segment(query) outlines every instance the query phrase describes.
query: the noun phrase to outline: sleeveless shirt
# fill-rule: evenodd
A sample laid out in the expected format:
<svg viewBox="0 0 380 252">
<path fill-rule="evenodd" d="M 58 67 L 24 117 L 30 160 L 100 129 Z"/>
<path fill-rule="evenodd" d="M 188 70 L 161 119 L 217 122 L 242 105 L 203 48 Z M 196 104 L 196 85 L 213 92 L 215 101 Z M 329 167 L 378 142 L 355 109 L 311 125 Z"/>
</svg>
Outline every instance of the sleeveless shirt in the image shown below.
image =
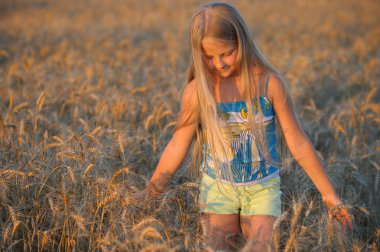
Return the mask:
<svg viewBox="0 0 380 252">
<path fill-rule="evenodd" d="M 266 180 L 274 177 L 279 174 L 279 170 L 277 166 L 270 165 L 265 161 L 261 152 L 248 125 L 247 114 L 247 107 L 244 100 L 235 102 L 223 102 L 217 104 L 219 123 L 221 127 L 223 137 L 229 142 L 234 157 L 229 161 L 230 169 L 226 162 L 219 162 L 219 168 L 213 161 L 210 153 L 206 153 L 205 158 L 201 164 L 201 170 L 207 175 L 222 182 L 232 183 L 236 185 L 244 185 L 260 183 Z M 263 121 L 268 151 L 272 159 L 277 162 L 278 156 L 276 151 L 275 118 L 273 107 L 266 96 L 269 74 L 266 81 L 264 96 L 260 96 L 259 101 L 263 114 Z M 255 118 L 256 123 L 259 123 L 258 110 L 254 107 L 256 113 Z M 253 107 L 256 103 L 256 99 L 253 99 Z M 205 151 L 203 145 L 203 153 Z"/>
</svg>

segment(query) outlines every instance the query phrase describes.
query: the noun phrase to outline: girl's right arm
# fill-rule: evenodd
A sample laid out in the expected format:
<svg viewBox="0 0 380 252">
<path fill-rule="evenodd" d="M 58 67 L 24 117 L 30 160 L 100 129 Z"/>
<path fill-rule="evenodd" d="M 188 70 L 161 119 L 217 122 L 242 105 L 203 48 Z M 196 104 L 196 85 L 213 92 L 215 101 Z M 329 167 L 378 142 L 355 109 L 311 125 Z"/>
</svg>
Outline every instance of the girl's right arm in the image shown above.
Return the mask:
<svg viewBox="0 0 380 252">
<path fill-rule="evenodd" d="M 186 156 L 196 131 L 198 124 L 198 104 L 195 84 L 195 80 L 193 80 L 187 84 L 183 93 L 181 101 L 181 110 L 177 125 L 172 138 L 167 145 L 161 157 L 153 175 L 150 180 L 150 187 L 152 187 L 149 193 L 156 194 L 163 191 L 170 181 L 172 177 L 182 163 Z"/>
</svg>

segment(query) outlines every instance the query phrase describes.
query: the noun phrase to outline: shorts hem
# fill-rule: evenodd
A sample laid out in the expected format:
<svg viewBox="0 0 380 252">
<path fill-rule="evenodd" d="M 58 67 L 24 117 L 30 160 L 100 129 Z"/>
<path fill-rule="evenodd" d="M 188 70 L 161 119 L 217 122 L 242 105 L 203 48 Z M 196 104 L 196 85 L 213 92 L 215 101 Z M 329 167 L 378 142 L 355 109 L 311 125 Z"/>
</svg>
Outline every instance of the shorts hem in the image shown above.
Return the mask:
<svg viewBox="0 0 380 252">
<path fill-rule="evenodd" d="M 237 212 L 233 212 L 229 213 L 224 211 L 218 211 L 207 209 L 203 209 L 205 210 L 200 210 L 200 213 L 204 213 L 217 214 L 227 214 L 225 215 L 230 214 L 240 214 Z"/>
<path fill-rule="evenodd" d="M 259 212 L 261 211 L 248 212 L 244 211 L 244 212 L 239 211 L 237 212 L 235 211 L 233 212 L 217 211 L 209 209 L 202 209 L 204 210 L 200 210 L 200 213 L 220 214 L 238 214 L 242 216 L 246 216 L 263 215 L 268 215 L 276 217 L 279 217 L 281 214 L 281 212 Z"/>
<path fill-rule="evenodd" d="M 276 218 L 280 216 L 281 214 L 282 213 L 268 212 L 256 212 L 248 213 L 244 212 L 239 214 L 242 216 L 248 216 L 263 215 L 268 215 L 276 217 Z"/>
</svg>

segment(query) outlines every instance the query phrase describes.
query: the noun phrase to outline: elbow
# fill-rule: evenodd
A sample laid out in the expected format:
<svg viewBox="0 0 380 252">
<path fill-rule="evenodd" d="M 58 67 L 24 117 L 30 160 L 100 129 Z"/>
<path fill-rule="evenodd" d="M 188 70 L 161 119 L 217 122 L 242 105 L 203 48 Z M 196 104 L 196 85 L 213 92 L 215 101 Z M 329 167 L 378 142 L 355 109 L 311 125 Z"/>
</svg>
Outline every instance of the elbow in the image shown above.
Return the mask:
<svg viewBox="0 0 380 252">
<path fill-rule="evenodd" d="M 310 141 L 306 135 L 303 136 L 303 137 L 296 140 L 292 139 L 289 141 L 287 141 L 287 144 L 291 153 L 292 153 L 293 158 L 298 162 L 299 162 L 304 159 L 310 157 L 310 155 L 313 151 L 314 149 Z"/>
</svg>

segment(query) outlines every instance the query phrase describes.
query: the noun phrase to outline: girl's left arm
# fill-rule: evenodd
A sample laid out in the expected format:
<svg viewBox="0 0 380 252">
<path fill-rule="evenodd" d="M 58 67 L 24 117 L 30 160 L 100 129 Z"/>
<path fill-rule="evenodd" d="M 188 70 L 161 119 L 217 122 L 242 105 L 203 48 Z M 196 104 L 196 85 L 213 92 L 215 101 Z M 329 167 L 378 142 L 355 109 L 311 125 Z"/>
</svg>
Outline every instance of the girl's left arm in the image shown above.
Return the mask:
<svg viewBox="0 0 380 252">
<path fill-rule="evenodd" d="M 267 93 L 268 97 L 272 102 L 278 122 L 285 138 L 287 145 L 291 153 L 296 160 L 313 182 L 322 196 L 323 201 L 329 210 L 329 213 L 330 217 L 336 217 L 345 227 L 347 223 L 351 228 L 352 223 L 350 215 L 346 209 L 340 210 L 339 206 L 343 203 L 335 191 L 321 163 L 311 142 L 301 127 L 294 109 L 291 97 L 284 83 L 278 78 L 273 75 L 271 75 L 269 80 Z M 338 208 L 340 213 L 336 214 L 330 211 L 333 208 Z"/>
</svg>

